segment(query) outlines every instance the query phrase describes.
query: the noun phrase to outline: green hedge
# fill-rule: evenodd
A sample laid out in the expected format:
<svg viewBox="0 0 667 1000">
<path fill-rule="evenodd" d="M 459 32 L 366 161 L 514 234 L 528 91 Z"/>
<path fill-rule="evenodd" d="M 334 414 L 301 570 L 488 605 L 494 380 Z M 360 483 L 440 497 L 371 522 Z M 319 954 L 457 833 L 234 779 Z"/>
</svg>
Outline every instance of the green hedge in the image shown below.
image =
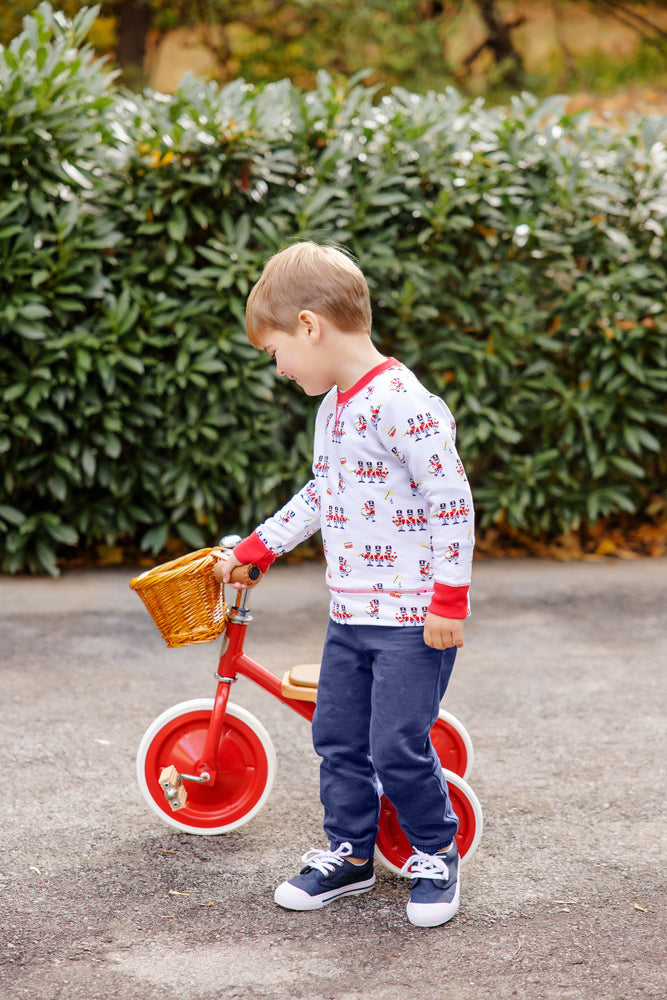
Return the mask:
<svg viewBox="0 0 667 1000">
<path fill-rule="evenodd" d="M 285 499 L 308 473 L 312 402 L 274 377 L 266 361 L 247 345 L 243 325 L 244 301 L 267 256 L 296 237 L 344 243 L 358 258 L 372 288 L 376 339 L 381 348 L 402 358 L 451 403 L 459 424 L 459 445 L 473 483 L 482 527 L 498 522 L 553 535 L 618 511 L 642 511 L 664 483 L 666 337 L 667 120 L 654 116 L 616 127 L 565 115 L 561 99 L 539 103 L 525 94 L 504 111 L 464 105 L 456 91 L 420 96 L 397 89 L 379 101 L 358 79 L 339 84 L 322 75 L 314 92 L 302 93 L 287 81 L 257 89 L 238 81 L 224 89 L 190 79 L 175 96 L 123 94 L 83 41 L 96 10 L 83 11 L 70 23 L 43 3 L 0 57 L 0 557 L 3 571 L 57 571 L 57 560 L 74 546 L 139 545 L 150 553 L 208 544 L 222 528 L 246 530 Z"/>
</svg>

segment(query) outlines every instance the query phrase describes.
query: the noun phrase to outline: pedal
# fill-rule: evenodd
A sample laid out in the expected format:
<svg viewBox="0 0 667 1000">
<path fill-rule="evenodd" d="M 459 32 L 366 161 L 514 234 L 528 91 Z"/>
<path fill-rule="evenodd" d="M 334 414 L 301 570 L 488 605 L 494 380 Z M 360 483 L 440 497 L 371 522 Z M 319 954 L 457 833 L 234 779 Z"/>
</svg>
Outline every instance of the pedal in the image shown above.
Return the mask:
<svg viewBox="0 0 667 1000">
<path fill-rule="evenodd" d="M 163 789 L 165 797 L 173 812 L 185 806 L 187 799 L 187 793 L 181 777 L 174 765 L 170 765 L 162 770 L 159 779 L 159 783 Z"/>
</svg>

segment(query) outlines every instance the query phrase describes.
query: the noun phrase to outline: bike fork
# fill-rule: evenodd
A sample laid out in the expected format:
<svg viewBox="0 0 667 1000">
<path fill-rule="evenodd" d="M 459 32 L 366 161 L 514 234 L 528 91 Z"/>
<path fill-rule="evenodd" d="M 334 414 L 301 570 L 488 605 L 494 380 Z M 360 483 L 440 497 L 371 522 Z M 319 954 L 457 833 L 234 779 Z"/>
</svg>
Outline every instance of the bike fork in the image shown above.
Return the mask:
<svg viewBox="0 0 667 1000">
<path fill-rule="evenodd" d="M 202 755 L 195 767 L 195 774 L 179 773 L 173 764 L 163 770 L 158 778 L 173 812 L 187 804 L 187 793 L 184 782 L 190 782 L 212 786 L 216 782 L 217 772 L 216 762 L 232 683 L 236 682 L 237 676 L 234 664 L 238 657 L 242 655 L 245 633 L 245 627 L 252 619 L 246 608 L 247 592 L 241 591 L 235 605 L 230 611 L 228 624 L 223 638 L 218 668 L 214 676 L 218 682 L 213 708 Z"/>
</svg>

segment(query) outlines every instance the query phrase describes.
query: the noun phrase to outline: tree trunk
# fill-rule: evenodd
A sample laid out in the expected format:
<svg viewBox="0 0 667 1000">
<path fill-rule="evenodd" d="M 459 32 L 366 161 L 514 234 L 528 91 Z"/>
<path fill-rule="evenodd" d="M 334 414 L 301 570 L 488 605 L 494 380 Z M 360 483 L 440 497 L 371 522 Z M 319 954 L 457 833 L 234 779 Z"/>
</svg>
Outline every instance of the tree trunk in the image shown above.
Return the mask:
<svg viewBox="0 0 667 1000">
<path fill-rule="evenodd" d="M 496 65 L 506 63 L 508 70 L 505 76 L 509 83 L 515 86 L 521 85 L 524 70 L 522 57 L 515 47 L 511 37 L 511 30 L 519 26 L 526 18 L 520 17 L 511 23 L 504 21 L 502 14 L 498 9 L 495 0 L 474 0 L 487 29 L 487 37 L 484 46 L 492 52 Z"/>
<path fill-rule="evenodd" d="M 118 39 L 116 55 L 117 63 L 125 73 L 139 75 L 143 72 L 143 68 L 146 49 L 146 40 L 151 21 L 152 13 L 150 5 L 144 0 L 121 0 L 116 9 L 118 22 Z"/>
</svg>

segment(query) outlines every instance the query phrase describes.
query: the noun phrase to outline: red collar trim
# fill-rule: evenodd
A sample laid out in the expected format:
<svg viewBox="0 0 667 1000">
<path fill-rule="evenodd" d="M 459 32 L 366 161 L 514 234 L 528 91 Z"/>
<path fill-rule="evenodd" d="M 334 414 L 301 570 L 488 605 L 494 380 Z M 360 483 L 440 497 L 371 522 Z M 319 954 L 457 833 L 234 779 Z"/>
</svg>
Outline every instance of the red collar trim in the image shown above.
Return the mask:
<svg viewBox="0 0 667 1000">
<path fill-rule="evenodd" d="M 401 363 L 392 357 L 388 358 L 365 374 L 362 378 L 349 389 L 344 392 L 338 390 L 337 403 L 339 406 L 345 404 L 367 385 L 377 376 L 388 369 L 398 366 Z"/>
</svg>

